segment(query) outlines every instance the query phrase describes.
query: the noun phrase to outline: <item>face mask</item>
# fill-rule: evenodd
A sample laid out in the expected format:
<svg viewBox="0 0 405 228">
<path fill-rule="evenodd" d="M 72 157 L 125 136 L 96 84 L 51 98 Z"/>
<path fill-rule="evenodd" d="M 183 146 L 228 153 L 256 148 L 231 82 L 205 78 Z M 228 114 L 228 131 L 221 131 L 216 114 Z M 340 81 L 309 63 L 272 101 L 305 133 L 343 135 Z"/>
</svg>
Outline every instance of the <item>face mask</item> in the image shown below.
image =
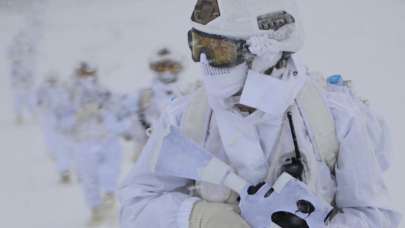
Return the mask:
<svg viewBox="0 0 405 228">
<path fill-rule="evenodd" d="M 159 81 L 160 81 L 165 84 L 168 84 L 176 82 L 178 78 L 177 74 L 174 74 L 170 72 L 161 72 L 163 73 L 158 73 L 157 77 Z"/>
<path fill-rule="evenodd" d="M 80 79 L 80 84 L 84 86 L 84 87 L 88 89 L 93 88 L 96 84 L 97 81 L 96 78 L 83 78 L 85 79 Z"/>
<path fill-rule="evenodd" d="M 212 97 L 221 99 L 230 97 L 241 91 L 244 85 L 247 75 L 248 67 L 245 63 L 229 68 L 217 68 L 210 66 L 205 54 L 202 54 L 200 60 L 201 58 L 201 67 L 203 78 L 204 86 L 206 90 L 208 95 Z"/>
</svg>

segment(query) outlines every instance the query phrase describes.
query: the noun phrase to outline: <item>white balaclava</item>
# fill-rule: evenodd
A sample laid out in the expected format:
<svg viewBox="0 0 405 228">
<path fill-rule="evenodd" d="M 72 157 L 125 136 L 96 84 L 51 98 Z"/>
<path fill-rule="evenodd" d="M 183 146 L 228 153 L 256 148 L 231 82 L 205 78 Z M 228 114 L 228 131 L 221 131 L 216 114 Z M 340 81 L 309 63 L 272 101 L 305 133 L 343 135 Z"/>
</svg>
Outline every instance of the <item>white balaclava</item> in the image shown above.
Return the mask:
<svg viewBox="0 0 405 228">
<path fill-rule="evenodd" d="M 178 78 L 178 74 L 177 74 L 170 72 L 167 71 L 163 72 L 160 73 L 158 71 L 156 74 L 156 78 L 161 82 L 165 84 L 171 84 L 177 82 Z"/>
<path fill-rule="evenodd" d="M 205 88 L 208 95 L 216 99 L 225 99 L 230 97 L 242 90 L 244 84 L 247 76 L 248 68 L 247 64 L 243 63 L 237 66 L 229 68 L 218 68 L 210 66 L 205 54 L 201 54 L 201 67 L 204 85 Z"/>
<path fill-rule="evenodd" d="M 150 66 L 152 71 L 156 74 L 155 77 L 157 79 L 161 82 L 165 84 L 169 84 L 177 82 L 179 78 L 179 75 L 183 69 L 183 66 L 181 56 L 180 56 L 174 52 L 170 51 L 172 50 L 168 48 L 160 48 L 153 54 L 149 60 Z M 163 63 L 167 62 L 170 64 L 174 64 L 178 67 L 177 69 L 173 71 L 165 70 L 163 71 L 155 68 L 155 66 L 161 64 L 165 64 Z"/>
</svg>

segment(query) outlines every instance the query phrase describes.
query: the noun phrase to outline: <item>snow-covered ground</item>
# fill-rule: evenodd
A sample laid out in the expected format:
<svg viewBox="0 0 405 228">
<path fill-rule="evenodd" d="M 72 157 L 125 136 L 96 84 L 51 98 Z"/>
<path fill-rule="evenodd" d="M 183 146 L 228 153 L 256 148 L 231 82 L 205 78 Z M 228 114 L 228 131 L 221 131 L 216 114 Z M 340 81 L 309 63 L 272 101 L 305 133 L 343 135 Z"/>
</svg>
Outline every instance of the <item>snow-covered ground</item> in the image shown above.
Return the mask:
<svg viewBox="0 0 405 228">
<path fill-rule="evenodd" d="M 164 45 L 169 45 L 181 52 L 188 67 L 184 77 L 187 81 L 195 79 L 199 69 L 189 59 L 186 34 L 189 27 L 188 22 L 194 2 L 189 0 L 119 0 L 115 1 L 103 0 L 51 0 L 43 17 L 46 21 L 39 54 L 39 71 L 41 75 L 51 70 L 56 70 L 64 77 L 68 77 L 77 62 L 84 59 L 90 59 L 99 66 L 103 83 L 116 91 L 129 92 L 147 84 L 150 80 L 147 63 L 150 53 L 158 47 Z M 308 0 L 301 2 L 306 30 L 306 45 L 300 55 L 312 69 L 321 71 L 327 75 L 341 73 L 345 78 L 353 80 L 359 93 L 370 100 L 375 109 L 385 116 L 391 126 L 395 152 L 393 167 L 387 174 L 387 182 L 393 194 L 395 205 L 405 214 L 405 189 L 402 183 L 403 178 L 405 157 L 402 151 L 405 146 L 403 135 L 405 127 L 405 74 L 403 70 L 405 47 L 405 2 L 400 0 L 342 0 L 338 1 Z M 40 130 L 37 124 L 33 122 L 20 127 L 13 126 L 13 120 L 6 60 L 4 54 L 12 36 L 20 29 L 28 7 L 24 7 L 25 1 L 0 1 L 0 105 L 0 138 L 2 155 L 0 162 L 0 227 L 33 228 L 82 228 L 88 215 L 79 187 L 75 185 L 66 187 L 58 185 L 53 166 L 44 152 L 44 147 Z M 125 164 L 125 173 L 131 165 L 128 158 Z"/>
</svg>

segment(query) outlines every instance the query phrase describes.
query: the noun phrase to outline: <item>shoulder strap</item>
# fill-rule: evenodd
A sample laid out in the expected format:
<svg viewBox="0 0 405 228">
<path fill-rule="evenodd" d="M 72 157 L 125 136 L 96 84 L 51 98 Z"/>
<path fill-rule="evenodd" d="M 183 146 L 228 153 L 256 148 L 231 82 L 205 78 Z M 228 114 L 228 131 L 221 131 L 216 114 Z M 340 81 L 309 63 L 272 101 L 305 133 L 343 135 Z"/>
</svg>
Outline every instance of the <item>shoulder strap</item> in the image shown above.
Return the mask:
<svg viewBox="0 0 405 228">
<path fill-rule="evenodd" d="M 332 115 L 321 93 L 320 85 L 316 85 L 315 81 L 309 79 L 306 83 L 296 99 L 305 121 L 305 123 L 308 127 L 309 132 L 315 149 L 319 154 L 322 160 L 326 162 L 330 169 L 333 170 L 336 163 L 338 153 L 339 149 L 339 145 L 336 133 L 335 123 Z"/>
<path fill-rule="evenodd" d="M 183 114 L 181 124 L 181 130 L 183 134 L 188 136 L 195 142 L 201 145 L 204 145 L 206 137 L 209 126 L 209 120 L 211 116 L 212 111 L 209 105 L 207 96 L 205 91 L 203 88 L 199 88 L 196 92 L 190 95 L 191 99 L 189 104 L 187 108 Z"/>
<path fill-rule="evenodd" d="M 140 95 L 138 105 L 139 105 L 139 109 L 141 112 L 146 110 L 149 106 L 151 103 L 153 96 L 153 90 L 149 88 L 147 89 L 143 89 L 140 91 Z"/>
<path fill-rule="evenodd" d="M 145 112 L 151 104 L 153 97 L 153 90 L 149 88 L 150 89 L 144 89 L 140 91 L 138 103 L 138 108 L 137 115 L 140 123 L 145 130 L 147 130 L 151 128 L 151 123 L 149 123 L 145 115 Z"/>
</svg>

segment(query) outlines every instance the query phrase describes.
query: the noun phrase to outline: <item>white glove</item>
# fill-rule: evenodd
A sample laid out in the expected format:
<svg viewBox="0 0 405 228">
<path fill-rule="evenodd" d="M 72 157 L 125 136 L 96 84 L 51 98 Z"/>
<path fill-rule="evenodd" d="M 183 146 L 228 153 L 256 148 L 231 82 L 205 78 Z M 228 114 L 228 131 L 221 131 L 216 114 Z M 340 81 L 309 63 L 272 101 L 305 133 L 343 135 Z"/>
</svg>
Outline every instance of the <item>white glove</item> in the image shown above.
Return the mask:
<svg viewBox="0 0 405 228">
<path fill-rule="evenodd" d="M 190 218 L 190 223 L 189 228 L 246 228 L 250 228 L 249 226 L 241 217 L 232 206 L 228 204 L 218 203 L 211 203 L 204 201 L 200 201 L 194 205 Z"/>
<path fill-rule="evenodd" d="M 288 174 L 283 173 L 273 186 L 266 184 L 262 184 L 258 186 L 246 188 L 240 196 L 241 200 L 239 205 L 242 217 L 254 228 L 274 228 L 279 227 L 286 228 L 290 227 L 311 228 L 322 228 L 326 227 L 324 222 L 333 208 L 327 203 L 309 191 L 305 184 L 295 179 Z"/>
</svg>

